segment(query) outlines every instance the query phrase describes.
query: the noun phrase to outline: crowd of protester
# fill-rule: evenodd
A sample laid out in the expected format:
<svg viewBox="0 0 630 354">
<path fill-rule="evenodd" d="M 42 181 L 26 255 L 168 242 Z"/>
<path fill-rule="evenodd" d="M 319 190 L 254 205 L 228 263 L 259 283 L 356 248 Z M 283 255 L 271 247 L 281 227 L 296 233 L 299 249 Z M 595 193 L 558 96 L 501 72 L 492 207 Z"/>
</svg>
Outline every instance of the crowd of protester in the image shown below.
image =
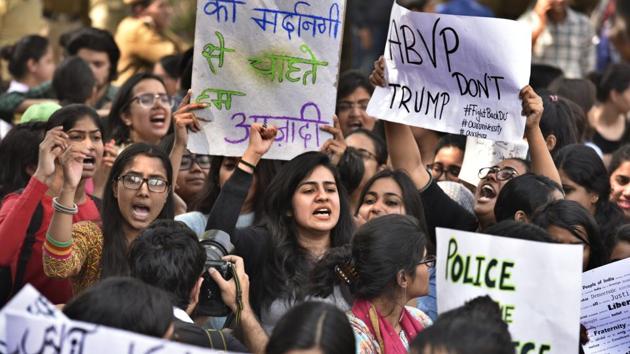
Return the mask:
<svg viewBox="0 0 630 354">
<path fill-rule="evenodd" d="M 466 150 L 466 137 L 389 122 L 366 114 L 373 88 L 386 85 L 382 55 L 392 1 L 348 0 L 348 21 L 353 47 L 342 55 L 351 58 L 354 69 L 339 74 L 335 123 L 321 128 L 332 135 L 317 151 L 305 152 L 288 161 L 264 159 L 278 132 L 272 125 L 251 124 L 248 147 L 241 157 L 198 155 L 187 150 L 188 134 L 202 129 L 194 112 L 206 104 L 191 103 L 192 50 L 170 30 L 171 5 L 165 0 L 125 0 L 130 14 L 121 21 L 116 32 L 83 26 L 54 37 L 29 34 L 0 51 L 10 78 L 0 94 L 0 116 L 7 131 L 0 129 L 0 304 L 4 304 L 26 284 L 31 284 L 70 318 L 203 347 L 253 353 L 371 353 L 514 353 L 512 340 L 497 303 L 483 296 L 437 316 L 435 276 L 436 226 L 542 242 L 583 245 L 583 272 L 630 256 L 630 8 L 627 1 L 602 0 L 589 15 L 572 9 L 565 0 L 537 0 L 517 19 L 532 29 L 532 70 L 530 84 L 520 91 L 529 158 L 509 158 L 478 170 L 479 184 L 473 185 L 459 178 Z M 400 0 L 400 4 L 414 11 L 493 17 L 495 10 L 474 0 L 430 1 Z M 57 45 L 64 55 L 54 57 Z"/>
</svg>

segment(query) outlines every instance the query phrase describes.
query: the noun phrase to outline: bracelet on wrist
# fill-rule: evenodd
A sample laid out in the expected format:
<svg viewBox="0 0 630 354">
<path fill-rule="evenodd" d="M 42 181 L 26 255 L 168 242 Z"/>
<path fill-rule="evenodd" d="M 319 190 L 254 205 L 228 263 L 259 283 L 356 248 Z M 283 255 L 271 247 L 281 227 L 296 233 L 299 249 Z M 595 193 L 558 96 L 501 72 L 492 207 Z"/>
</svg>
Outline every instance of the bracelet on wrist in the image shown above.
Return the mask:
<svg viewBox="0 0 630 354">
<path fill-rule="evenodd" d="M 54 210 L 61 213 L 73 215 L 78 213 L 78 207 L 74 202 L 72 207 L 69 207 L 62 204 L 58 201 L 58 197 L 54 197 L 52 200 L 52 205 Z"/>
<path fill-rule="evenodd" d="M 73 245 L 73 240 L 71 239 L 68 241 L 62 242 L 55 239 L 51 234 L 47 232 L 46 235 L 46 241 L 56 247 L 64 249 L 64 248 L 68 248 Z"/>
<path fill-rule="evenodd" d="M 240 159 L 239 162 L 248 167 L 252 169 L 253 170 L 255 170 L 256 166 L 256 165 L 253 164 L 246 161 L 242 159 Z"/>
</svg>

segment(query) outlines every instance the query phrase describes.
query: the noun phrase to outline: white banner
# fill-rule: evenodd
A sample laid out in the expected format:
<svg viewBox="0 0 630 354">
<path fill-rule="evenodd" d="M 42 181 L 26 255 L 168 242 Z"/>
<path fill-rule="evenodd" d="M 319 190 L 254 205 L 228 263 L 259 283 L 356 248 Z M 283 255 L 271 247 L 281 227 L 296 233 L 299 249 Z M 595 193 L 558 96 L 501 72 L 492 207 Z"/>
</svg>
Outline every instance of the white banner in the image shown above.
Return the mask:
<svg viewBox="0 0 630 354">
<path fill-rule="evenodd" d="M 529 82 L 531 55 L 531 33 L 525 25 L 509 20 L 412 12 L 394 3 L 391 15 L 389 32 L 384 54 L 388 87 L 376 87 L 367 110 L 368 114 L 377 118 L 445 132 L 504 141 L 516 141 L 522 138 L 526 120 L 521 115 L 521 103 L 518 92 Z"/>
<path fill-rule="evenodd" d="M 190 136 L 189 149 L 193 152 L 232 156 L 241 156 L 247 146 L 250 125 L 255 122 L 276 126 L 280 130 L 275 143 L 266 158 L 289 159 L 305 151 L 316 150 L 330 135 L 318 129 L 324 124 L 331 125 L 336 103 L 336 89 L 346 0 L 291 1 L 269 0 L 198 0 L 196 23 L 192 89 L 193 101 L 207 103 L 208 107 L 196 114 L 205 120 L 202 132 Z"/>
<path fill-rule="evenodd" d="M 436 272 L 438 309 L 440 313 L 453 309 L 478 296 L 489 295 L 500 304 L 503 318 L 508 325 L 518 353 L 539 353 L 554 354 L 577 353 L 579 342 L 580 296 L 582 261 L 582 246 L 536 242 L 447 229 L 437 228 L 437 267 Z"/>
<path fill-rule="evenodd" d="M 588 331 L 589 341 L 584 347 L 585 354 L 628 354 L 630 347 L 630 259 L 624 259 L 583 273 L 582 298 L 582 307 L 581 322 Z"/>
<path fill-rule="evenodd" d="M 496 166 L 500 161 L 510 158 L 519 158 L 524 159 L 527 157 L 528 145 L 525 140 L 516 141 L 512 143 L 507 142 L 495 141 L 473 137 L 467 137 L 464 157 L 461 170 L 458 177 L 462 180 L 467 182 L 475 186 L 479 184 L 479 179 L 478 175 L 481 168 Z"/>
<path fill-rule="evenodd" d="M 138 334 L 88 323 L 70 320 L 31 286 L 27 285 L 0 312 L 0 354 L 54 353 L 93 354 L 108 354 L 117 353 L 134 354 L 147 353 L 158 354 L 162 353 L 183 354 L 211 354 L 220 352 L 193 346 L 185 345 L 158 338 Z"/>
</svg>

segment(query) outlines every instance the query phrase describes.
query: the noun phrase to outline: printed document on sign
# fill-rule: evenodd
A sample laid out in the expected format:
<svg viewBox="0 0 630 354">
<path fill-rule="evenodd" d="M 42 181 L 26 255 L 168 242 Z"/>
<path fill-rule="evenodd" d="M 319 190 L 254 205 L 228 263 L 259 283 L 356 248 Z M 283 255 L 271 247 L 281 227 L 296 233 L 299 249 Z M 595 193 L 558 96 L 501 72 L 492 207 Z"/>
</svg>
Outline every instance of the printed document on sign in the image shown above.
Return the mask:
<svg viewBox="0 0 630 354">
<path fill-rule="evenodd" d="M 588 354 L 626 354 L 630 348 L 630 259 L 624 259 L 583 273 L 583 286 L 581 312 L 581 323 L 588 331 L 589 341 L 584 347 L 584 352 Z"/>
</svg>

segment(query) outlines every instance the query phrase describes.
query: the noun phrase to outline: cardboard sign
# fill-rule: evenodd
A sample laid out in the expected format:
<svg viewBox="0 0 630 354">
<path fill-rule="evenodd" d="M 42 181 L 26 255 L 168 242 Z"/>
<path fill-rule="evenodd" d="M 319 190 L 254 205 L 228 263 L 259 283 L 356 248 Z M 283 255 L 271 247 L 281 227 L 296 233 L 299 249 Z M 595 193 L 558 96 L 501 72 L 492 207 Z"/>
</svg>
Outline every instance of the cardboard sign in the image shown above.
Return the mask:
<svg viewBox="0 0 630 354">
<path fill-rule="evenodd" d="M 256 122 L 276 126 L 279 130 L 275 143 L 265 158 L 289 159 L 305 151 L 318 149 L 330 135 L 320 130 L 321 125 L 331 125 L 336 102 L 336 88 L 346 0 L 291 1 L 273 0 L 198 0 L 196 23 L 192 88 L 194 101 L 208 104 L 207 108 L 196 114 L 205 121 L 202 132 L 189 136 L 189 150 L 195 153 L 209 153 L 214 155 L 241 156 L 247 146 L 251 124 Z"/>
<path fill-rule="evenodd" d="M 525 25 L 509 20 L 412 12 L 394 3 L 384 55 L 386 66 L 387 87 L 376 87 L 366 113 L 377 118 L 440 131 L 501 141 L 516 141 L 522 138 L 525 126 L 525 118 L 521 116 L 522 105 L 518 93 L 529 81 L 531 54 L 531 33 Z"/>
<path fill-rule="evenodd" d="M 488 295 L 500 305 L 504 321 L 508 324 L 517 353 L 541 353 L 552 354 L 577 353 L 579 342 L 580 293 L 582 264 L 582 246 L 536 242 L 447 229 L 437 228 L 437 267 L 436 271 L 438 310 L 441 313 L 460 306 L 477 296 Z"/>
</svg>

